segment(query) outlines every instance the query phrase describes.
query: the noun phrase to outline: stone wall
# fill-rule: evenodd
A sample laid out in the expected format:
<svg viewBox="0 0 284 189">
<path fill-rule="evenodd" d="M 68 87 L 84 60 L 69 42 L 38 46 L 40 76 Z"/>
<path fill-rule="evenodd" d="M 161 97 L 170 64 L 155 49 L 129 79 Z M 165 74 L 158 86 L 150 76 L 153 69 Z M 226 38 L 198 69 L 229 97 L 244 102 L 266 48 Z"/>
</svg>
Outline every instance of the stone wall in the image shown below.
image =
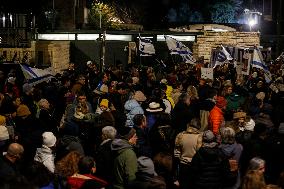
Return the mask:
<svg viewBox="0 0 284 189">
<path fill-rule="evenodd" d="M 196 41 L 193 45 L 193 53 L 196 58 L 199 57 L 203 56 L 205 61 L 206 62 L 210 61 L 212 49 L 217 47 L 221 45 L 228 46 L 248 47 L 252 47 L 256 45 L 259 46 L 260 44 L 260 33 L 256 32 L 222 32 L 204 31 L 204 34 L 197 35 L 197 37 Z"/>
<path fill-rule="evenodd" d="M 62 72 L 62 70 L 67 68 L 70 61 L 70 41 L 32 41 L 31 43 L 31 47 L 29 48 L 0 48 L 0 56 L 1 56 L 6 53 L 6 61 L 12 61 L 14 54 L 17 53 L 17 58 L 19 62 L 21 62 L 24 56 L 28 51 L 28 59 L 27 63 L 32 65 L 36 65 L 40 67 L 49 67 L 49 66 L 53 67 L 54 71 L 58 73 Z"/>
</svg>

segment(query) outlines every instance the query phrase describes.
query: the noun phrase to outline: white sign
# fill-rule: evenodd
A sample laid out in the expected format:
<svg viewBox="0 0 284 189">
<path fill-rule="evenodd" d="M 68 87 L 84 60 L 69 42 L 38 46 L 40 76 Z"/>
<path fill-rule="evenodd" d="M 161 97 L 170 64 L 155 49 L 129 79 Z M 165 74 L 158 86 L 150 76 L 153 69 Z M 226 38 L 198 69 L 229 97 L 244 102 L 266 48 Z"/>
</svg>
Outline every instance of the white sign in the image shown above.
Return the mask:
<svg viewBox="0 0 284 189">
<path fill-rule="evenodd" d="M 213 68 L 205 68 L 201 67 L 201 78 L 205 79 L 209 79 L 213 80 Z"/>
</svg>

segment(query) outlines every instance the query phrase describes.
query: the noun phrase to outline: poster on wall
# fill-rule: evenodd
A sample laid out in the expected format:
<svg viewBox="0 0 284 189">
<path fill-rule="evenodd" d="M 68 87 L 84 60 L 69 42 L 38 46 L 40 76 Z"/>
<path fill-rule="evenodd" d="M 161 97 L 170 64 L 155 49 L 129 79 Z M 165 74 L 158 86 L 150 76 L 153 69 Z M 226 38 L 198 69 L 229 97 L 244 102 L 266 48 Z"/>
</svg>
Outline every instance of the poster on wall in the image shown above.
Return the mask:
<svg viewBox="0 0 284 189">
<path fill-rule="evenodd" d="M 201 78 L 205 79 L 209 79 L 213 80 L 213 68 L 205 68 L 201 67 Z"/>
</svg>

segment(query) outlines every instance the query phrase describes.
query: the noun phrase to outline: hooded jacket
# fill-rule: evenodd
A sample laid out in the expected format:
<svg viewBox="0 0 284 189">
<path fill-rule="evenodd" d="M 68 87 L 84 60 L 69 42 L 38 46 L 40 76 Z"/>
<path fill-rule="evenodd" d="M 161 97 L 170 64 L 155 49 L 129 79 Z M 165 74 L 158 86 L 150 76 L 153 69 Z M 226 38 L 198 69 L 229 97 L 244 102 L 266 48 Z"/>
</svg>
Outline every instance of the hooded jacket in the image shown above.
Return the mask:
<svg viewBox="0 0 284 189">
<path fill-rule="evenodd" d="M 47 167 L 50 172 L 54 173 L 55 168 L 54 161 L 55 157 L 50 148 L 44 145 L 43 144 L 41 148 L 37 148 L 36 154 L 34 158 L 34 160 L 42 163 Z"/>
<path fill-rule="evenodd" d="M 125 109 L 127 112 L 126 117 L 127 115 L 126 126 L 131 127 L 133 127 L 134 126 L 133 119 L 135 115 L 140 114 L 144 114 L 144 112 L 141 106 L 135 99 L 131 99 L 131 100 L 126 101 L 125 106 L 124 104 Z"/>
<path fill-rule="evenodd" d="M 134 175 L 136 174 L 138 165 L 137 164 L 137 159 L 136 155 L 128 141 L 121 139 L 114 139 L 111 145 L 111 148 L 115 158 L 114 161 L 114 184 L 113 182 L 114 189 L 123 189 L 127 186 L 129 182 L 135 180 L 136 176 Z"/>
</svg>

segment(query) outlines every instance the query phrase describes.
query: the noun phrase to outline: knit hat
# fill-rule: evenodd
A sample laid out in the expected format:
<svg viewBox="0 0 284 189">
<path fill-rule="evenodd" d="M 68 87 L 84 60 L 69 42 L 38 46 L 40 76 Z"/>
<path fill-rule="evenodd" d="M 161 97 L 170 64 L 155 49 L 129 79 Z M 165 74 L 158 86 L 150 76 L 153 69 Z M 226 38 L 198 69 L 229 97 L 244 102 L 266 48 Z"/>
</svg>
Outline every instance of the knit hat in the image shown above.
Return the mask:
<svg viewBox="0 0 284 189">
<path fill-rule="evenodd" d="M 146 101 L 146 97 L 145 96 L 141 91 L 136 91 L 133 97 L 136 101 L 141 102 L 142 102 Z"/>
<path fill-rule="evenodd" d="M 237 112 L 233 114 L 233 119 L 245 118 L 246 117 L 246 113 L 244 112 Z"/>
<path fill-rule="evenodd" d="M 256 94 L 256 98 L 260 100 L 264 100 L 265 96 L 265 93 L 264 92 L 260 92 Z"/>
<path fill-rule="evenodd" d="M 26 82 L 23 86 L 23 92 L 26 93 L 32 92 L 34 88 L 29 84 L 27 83 Z"/>
<path fill-rule="evenodd" d="M 156 102 L 152 102 L 147 106 L 149 107 L 145 110 L 148 112 L 159 112 L 163 111 L 163 108 L 161 108 L 160 104 Z"/>
<path fill-rule="evenodd" d="M 215 136 L 211 130 L 206 130 L 208 131 L 204 131 L 203 136 L 203 143 L 210 143 L 215 142 Z"/>
<path fill-rule="evenodd" d="M 16 79 L 15 77 L 9 77 L 7 80 L 8 83 L 15 83 Z"/>
<path fill-rule="evenodd" d="M 56 138 L 52 132 L 45 132 L 42 134 L 43 140 L 43 145 L 48 146 L 46 147 L 51 147 L 55 146 L 56 142 Z"/>
<path fill-rule="evenodd" d="M 100 106 L 104 106 L 104 107 L 108 108 L 109 104 L 109 101 L 106 99 L 102 99 L 100 103 Z"/>
<path fill-rule="evenodd" d="M 148 157 L 144 156 L 142 156 L 137 159 L 138 165 L 138 172 L 146 173 L 150 175 L 154 175 L 157 176 L 157 173 L 155 171 L 154 164 L 152 160 Z"/>
<path fill-rule="evenodd" d="M 249 121 L 245 123 L 244 128 L 245 130 L 250 131 L 254 131 L 255 123 L 253 119 L 250 119 Z"/>
<path fill-rule="evenodd" d="M 31 113 L 29 109 L 26 105 L 22 104 L 23 105 L 20 105 L 17 109 L 16 115 L 19 117 L 29 116 Z"/>
<path fill-rule="evenodd" d="M 227 101 L 224 97 L 220 96 L 218 96 L 216 100 L 216 106 L 222 109 L 223 107 L 224 109 L 227 105 Z"/>
<path fill-rule="evenodd" d="M 280 124 L 278 130 L 279 135 L 280 134 L 284 134 L 284 122 L 283 122 L 281 123 Z"/>
<path fill-rule="evenodd" d="M 6 122 L 6 117 L 1 115 L 0 116 L 0 125 L 4 125 Z"/>
<path fill-rule="evenodd" d="M 6 127 L 4 126 L 0 126 L 0 141 L 8 140 L 9 138 L 9 133 Z"/>
<path fill-rule="evenodd" d="M 132 138 L 136 132 L 136 130 L 134 128 L 130 127 L 122 127 L 118 130 L 120 138 L 128 140 Z"/>
</svg>

